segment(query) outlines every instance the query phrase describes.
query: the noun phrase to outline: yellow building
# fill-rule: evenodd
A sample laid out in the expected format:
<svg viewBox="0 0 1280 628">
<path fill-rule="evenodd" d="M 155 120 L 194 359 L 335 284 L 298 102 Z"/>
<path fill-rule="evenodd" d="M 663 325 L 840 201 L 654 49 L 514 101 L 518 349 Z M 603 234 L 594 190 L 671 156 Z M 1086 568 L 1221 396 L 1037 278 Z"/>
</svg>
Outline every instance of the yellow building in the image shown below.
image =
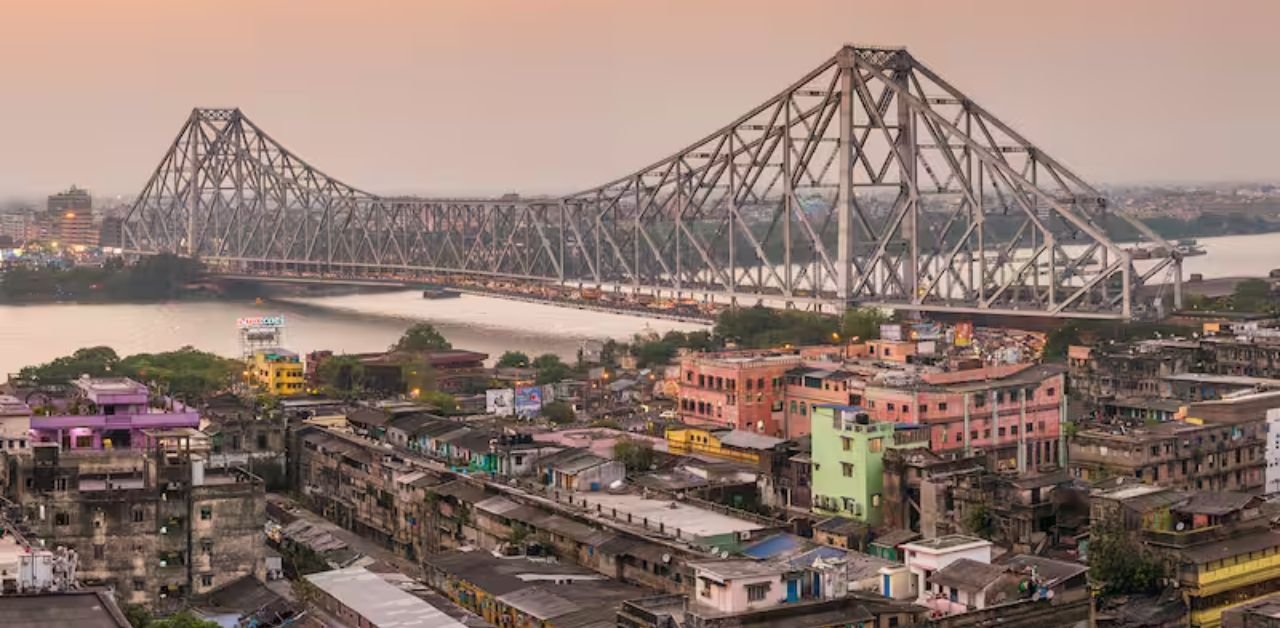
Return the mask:
<svg viewBox="0 0 1280 628">
<path fill-rule="evenodd" d="M 726 428 L 713 429 L 689 426 L 680 426 L 667 429 L 665 433 L 669 453 L 677 455 L 703 455 L 751 464 L 758 464 L 763 454 L 784 440 L 743 430 L 734 430 Z"/>
<path fill-rule="evenodd" d="M 303 394 L 305 390 L 305 382 L 303 366 L 297 354 L 280 348 L 258 350 L 254 353 L 251 373 L 253 381 L 265 392 L 282 397 Z"/>
<path fill-rule="evenodd" d="M 1182 559 L 1178 572 L 1178 580 L 1188 607 L 1191 627 L 1216 628 L 1220 625 L 1223 611 L 1255 600 L 1280 590 L 1280 533 L 1263 531 L 1242 537 L 1215 541 L 1202 546 L 1182 551 Z"/>
</svg>

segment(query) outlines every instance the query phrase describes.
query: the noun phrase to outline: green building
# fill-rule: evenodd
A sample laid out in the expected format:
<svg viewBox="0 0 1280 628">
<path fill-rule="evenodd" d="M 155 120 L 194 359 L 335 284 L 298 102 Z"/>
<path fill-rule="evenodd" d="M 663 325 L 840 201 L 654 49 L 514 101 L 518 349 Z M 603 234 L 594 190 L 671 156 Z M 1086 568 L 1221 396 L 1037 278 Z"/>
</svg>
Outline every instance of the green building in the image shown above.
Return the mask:
<svg viewBox="0 0 1280 628">
<path fill-rule="evenodd" d="M 882 522 L 883 458 L 885 450 L 891 448 L 928 448 L 927 438 L 895 439 L 895 424 L 871 421 L 865 411 L 858 407 L 835 405 L 821 405 L 813 407 L 811 428 L 812 440 L 812 498 L 813 512 L 853 518 L 877 527 Z"/>
</svg>

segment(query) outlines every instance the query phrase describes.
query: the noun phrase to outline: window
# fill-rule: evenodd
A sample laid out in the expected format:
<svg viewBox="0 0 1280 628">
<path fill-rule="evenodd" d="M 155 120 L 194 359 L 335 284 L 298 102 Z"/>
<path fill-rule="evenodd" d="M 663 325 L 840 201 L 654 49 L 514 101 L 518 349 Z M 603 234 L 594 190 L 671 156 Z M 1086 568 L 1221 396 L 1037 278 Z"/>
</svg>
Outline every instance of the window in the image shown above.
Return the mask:
<svg viewBox="0 0 1280 628">
<path fill-rule="evenodd" d="M 874 438 L 868 440 L 868 451 L 872 453 L 877 453 L 882 451 L 883 445 L 883 438 Z"/>
<path fill-rule="evenodd" d="M 872 507 L 881 507 L 882 494 L 873 494 L 871 498 L 871 503 Z"/>
<path fill-rule="evenodd" d="M 1034 424 L 1032 423 L 1027 423 L 1025 426 L 1026 433 L 1030 434 L 1035 432 L 1034 431 Z"/>
<path fill-rule="evenodd" d="M 212 553 L 213 543 L 213 539 L 206 538 L 201 540 L 201 549 L 203 553 L 208 554 Z"/>
<path fill-rule="evenodd" d="M 918 414 L 924 415 L 927 411 L 927 404 L 919 404 L 918 407 Z"/>
<path fill-rule="evenodd" d="M 61 477 L 56 479 L 55 484 L 55 490 L 59 491 L 63 491 L 67 490 L 68 482 L 67 478 Z"/>
<path fill-rule="evenodd" d="M 769 589 L 769 584 L 753 584 L 747 586 L 748 600 L 752 602 L 764 600 Z"/>
<path fill-rule="evenodd" d="M 986 406 L 986 395 L 979 395 L 974 398 L 974 406 L 980 408 Z"/>
<path fill-rule="evenodd" d="M 998 437 L 1002 438 L 1006 436 L 1006 428 L 1002 427 L 1001 427 L 999 428 L 998 429 Z"/>
<path fill-rule="evenodd" d="M 93 559 L 100 560 L 104 559 L 105 551 L 105 545 L 101 544 L 94 544 L 93 547 Z"/>
<path fill-rule="evenodd" d="M 948 404 L 944 402 L 938 404 L 938 407 L 939 411 L 947 411 L 948 407 Z"/>
<path fill-rule="evenodd" d="M 852 439 L 846 436 L 841 436 L 842 448 L 843 451 L 851 451 L 851 445 Z"/>
<path fill-rule="evenodd" d="M 143 591 L 146 586 L 145 580 L 141 579 L 133 579 L 132 583 L 132 587 L 134 591 Z"/>
<path fill-rule="evenodd" d="M 1049 387 L 1046 392 L 1047 397 L 1053 397 L 1055 394 L 1055 388 L 1051 387 Z"/>
<path fill-rule="evenodd" d="M 70 517 L 68 513 L 63 512 L 55 513 L 54 520 L 56 526 L 65 526 L 70 525 Z"/>
<path fill-rule="evenodd" d="M 133 509 L 132 514 L 132 521 L 136 523 L 142 522 L 144 518 L 144 510 L 140 509 Z"/>
<path fill-rule="evenodd" d="M 1017 436 L 1019 433 L 1019 427 L 1016 425 L 1010 427 L 1010 434 L 1013 436 Z"/>
<path fill-rule="evenodd" d="M 212 586 L 213 582 L 213 576 L 210 574 L 202 574 L 201 577 L 201 585 L 207 587 Z"/>
<path fill-rule="evenodd" d="M 847 462 L 842 462 L 841 464 L 842 472 L 843 477 L 852 477 L 854 468 L 852 464 Z"/>
<path fill-rule="evenodd" d="M 891 412 L 895 410 L 895 404 L 891 402 L 887 404 L 887 410 Z"/>
<path fill-rule="evenodd" d="M 212 508 L 209 506 L 202 506 L 200 512 L 200 519 L 206 521 L 211 520 L 212 516 Z"/>
<path fill-rule="evenodd" d="M 970 436 L 971 440 L 976 440 L 979 438 L 978 433 L 976 430 L 972 430 L 974 431 L 971 431 Z"/>
</svg>

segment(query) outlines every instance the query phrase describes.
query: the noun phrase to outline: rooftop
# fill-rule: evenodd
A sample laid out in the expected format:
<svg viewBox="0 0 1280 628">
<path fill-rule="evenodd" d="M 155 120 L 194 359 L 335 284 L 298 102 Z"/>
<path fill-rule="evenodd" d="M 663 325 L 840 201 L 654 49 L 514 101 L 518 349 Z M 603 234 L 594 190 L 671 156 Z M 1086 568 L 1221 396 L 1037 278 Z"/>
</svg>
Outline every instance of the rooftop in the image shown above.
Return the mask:
<svg viewBox="0 0 1280 628">
<path fill-rule="evenodd" d="M 744 430 L 731 430 L 726 433 L 718 434 L 719 439 L 722 445 L 742 449 L 765 450 L 771 450 L 778 444 L 784 442 L 784 439 L 773 437 Z"/>
<path fill-rule="evenodd" d="M 1197 564 L 1202 564 L 1217 560 L 1230 558 L 1244 554 L 1266 550 L 1271 548 L 1280 547 L 1280 533 L 1269 531 L 1235 538 L 1216 541 L 1202 545 L 1194 546 L 1180 551 L 1184 558 Z"/>
<path fill-rule="evenodd" d="M 307 575 L 306 580 L 367 620 L 372 625 L 382 628 L 464 628 L 464 624 L 455 620 L 422 599 L 388 583 L 384 579 L 362 567 L 354 567 Z"/>
<path fill-rule="evenodd" d="M 959 534 L 953 534 L 933 538 L 914 541 L 904 544 L 904 549 L 935 552 L 973 547 L 990 546 L 990 542 L 980 538 Z"/>
<path fill-rule="evenodd" d="M 1247 386 L 1259 386 L 1280 388 L 1280 379 L 1275 379 L 1244 376 L 1211 374 L 1205 373 L 1180 373 L 1165 376 L 1164 379 L 1168 381 L 1174 381 L 1196 383 L 1210 383 Z"/>
<path fill-rule="evenodd" d="M 14 396 L 8 395 L 0 395 L 0 416 L 30 416 L 31 410 L 29 406 Z"/>
<path fill-rule="evenodd" d="M 47 628 L 55 626 L 74 626 L 78 628 L 130 628 L 130 624 L 116 604 L 109 592 L 88 590 L 75 592 L 26 595 L 0 595 L 0 626 L 7 628 Z"/>
<path fill-rule="evenodd" d="M 1005 569 L 1000 566 L 981 562 L 966 558 L 959 558 L 936 572 L 927 579 L 930 583 L 955 588 L 966 591 L 979 591 L 993 584 L 1005 574 Z"/>
<path fill-rule="evenodd" d="M 74 382 L 77 387 L 89 394 L 148 394 L 148 388 L 144 385 L 131 379 L 122 377 L 120 378 L 81 378 Z"/>
<path fill-rule="evenodd" d="M 1010 571 L 1018 573 L 1028 573 L 1034 569 L 1036 575 L 1047 586 L 1051 587 L 1059 583 L 1070 579 L 1086 572 L 1089 568 L 1082 564 L 1052 559 L 1034 555 L 1020 554 L 1009 558 L 1003 565 Z"/>
<path fill-rule="evenodd" d="M 785 563 L 778 563 L 745 559 L 730 559 L 709 561 L 692 562 L 688 565 L 697 572 L 699 576 L 706 575 L 722 582 L 742 578 L 754 578 L 778 575 L 791 570 L 790 566 Z"/>
<path fill-rule="evenodd" d="M 650 499 L 634 494 L 623 494 L 591 493 L 582 496 L 592 510 L 598 503 L 605 512 L 616 509 L 620 517 L 630 514 L 637 525 L 647 517 L 650 529 L 657 528 L 661 523 L 669 533 L 679 529 L 684 536 L 705 537 L 760 530 L 764 527 L 753 522 L 682 503 L 669 500 Z"/>
<path fill-rule="evenodd" d="M 1230 613 L 1231 614 L 1249 617 L 1256 617 L 1280 620 L 1280 594 L 1274 594 L 1224 611 L 1224 621 Z"/>
</svg>

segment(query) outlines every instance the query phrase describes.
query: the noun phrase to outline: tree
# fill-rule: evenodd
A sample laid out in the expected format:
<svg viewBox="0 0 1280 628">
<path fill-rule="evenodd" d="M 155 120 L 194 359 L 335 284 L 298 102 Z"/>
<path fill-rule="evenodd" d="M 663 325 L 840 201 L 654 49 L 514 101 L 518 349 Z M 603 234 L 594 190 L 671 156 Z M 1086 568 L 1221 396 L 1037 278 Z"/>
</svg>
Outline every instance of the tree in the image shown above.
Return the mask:
<svg viewBox="0 0 1280 628">
<path fill-rule="evenodd" d="M 452 414 L 458 412 L 458 403 L 454 396 L 444 392 L 431 390 L 423 392 L 418 396 L 419 400 L 438 409 L 442 414 Z"/>
<path fill-rule="evenodd" d="M 575 413 L 571 405 L 563 401 L 552 401 L 542 406 L 541 414 L 551 422 L 557 424 L 565 424 L 572 423 L 576 417 Z"/>
<path fill-rule="evenodd" d="M 339 355 L 325 358 L 316 366 L 316 376 L 318 381 L 331 394 L 350 395 L 360 393 L 364 389 L 365 368 L 358 358 L 351 356 Z"/>
<path fill-rule="evenodd" d="M 59 357 L 43 365 L 24 367 L 19 374 L 20 378 L 45 383 L 62 383 L 77 379 L 83 375 L 94 377 L 108 376 L 121 360 L 114 350 L 106 345 L 79 349 L 69 356 Z"/>
<path fill-rule="evenodd" d="M 430 323 L 416 323 L 408 329 L 391 349 L 393 351 L 423 352 L 428 351 L 439 351 L 452 349 L 452 345 Z"/>
<path fill-rule="evenodd" d="M 1247 279 L 1236 283 L 1232 297 L 1232 306 L 1236 311 L 1265 312 L 1273 306 L 1270 286 L 1267 281 L 1260 279 Z"/>
<path fill-rule="evenodd" d="M 1163 566 L 1157 557 L 1143 544 L 1134 540 L 1114 523 L 1105 521 L 1092 527 L 1088 548 L 1089 578 L 1102 586 L 1106 592 L 1120 594 L 1153 592 L 1158 589 L 1159 580 L 1164 574 Z"/>
<path fill-rule="evenodd" d="M 153 618 L 150 612 L 144 606 L 137 604 L 126 604 L 122 610 L 127 620 L 133 628 L 146 628 L 151 622 Z"/>
<path fill-rule="evenodd" d="M 638 368 L 646 368 L 652 366 L 669 364 L 675 356 L 680 345 L 669 341 L 664 338 L 663 340 L 640 342 L 632 346 L 631 351 L 636 358 Z"/>
<path fill-rule="evenodd" d="M 188 403 L 193 403 L 206 399 L 219 392 L 226 390 L 237 380 L 244 368 L 240 361 L 225 358 L 187 346 L 178 350 L 153 354 L 139 354 L 128 356 L 120 361 L 116 370 L 120 374 L 148 384 L 154 383 L 164 394 L 178 398 Z"/>
<path fill-rule="evenodd" d="M 855 338 L 864 341 L 879 338 L 880 325 L 889 321 L 889 317 L 881 310 L 877 308 L 851 308 L 844 313 L 840 325 L 840 334 L 843 340 L 853 342 Z"/>
<path fill-rule="evenodd" d="M 530 360 L 527 354 L 519 351 L 506 351 L 500 357 L 496 363 L 496 367 L 507 368 L 525 368 L 529 366 Z"/>
<path fill-rule="evenodd" d="M 965 514 L 963 524 L 967 531 L 981 538 L 990 540 L 994 532 L 994 520 L 988 508 L 985 504 L 979 504 L 975 507 L 967 510 Z"/>
<path fill-rule="evenodd" d="M 1081 343 L 1080 327 L 1074 322 L 1067 322 L 1051 330 L 1046 339 L 1043 351 L 1045 359 L 1060 360 L 1066 358 L 1069 346 Z"/>
<path fill-rule="evenodd" d="M 536 384 L 541 385 L 559 382 L 568 377 L 573 371 L 555 354 L 548 353 L 539 356 L 532 361 L 531 366 L 537 370 Z"/>
<path fill-rule="evenodd" d="M 628 472 L 633 473 L 651 470 L 655 460 L 654 448 L 650 442 L 627 438 L 624 438 L 615 443 L 613 449 L 614 459 L 623 462 Z"/>
</svg>

